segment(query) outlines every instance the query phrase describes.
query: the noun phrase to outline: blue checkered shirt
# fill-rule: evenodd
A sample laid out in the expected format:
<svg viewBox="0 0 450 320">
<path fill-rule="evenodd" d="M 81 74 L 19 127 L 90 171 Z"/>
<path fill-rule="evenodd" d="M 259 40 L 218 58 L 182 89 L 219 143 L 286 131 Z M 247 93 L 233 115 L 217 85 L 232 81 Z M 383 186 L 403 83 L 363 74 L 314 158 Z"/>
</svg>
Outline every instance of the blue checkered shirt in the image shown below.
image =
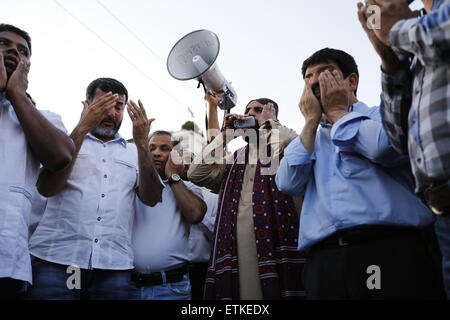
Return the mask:
<svg viewBox="0 0 450 320">
<path fill-rule="evenodd" d="M 404 57 L 408 55 L 412 57 L 412 67 L 409 65 L 395 75 L 382 74 L 383 99 L 382 104 L 382 112 L 385 128 L 395 149 L 410 156 L 412 169 L 415 177 L 416 185 L 416 192 L 421 192 L 434 181 L 446 181 L 450 179 L 450 31 L 450 0 L 435 0 L 433 10 L 428 14 L 420 18 L 398 21 L 390 31 L 389 38 L 392 48 Z"/>
</svg>

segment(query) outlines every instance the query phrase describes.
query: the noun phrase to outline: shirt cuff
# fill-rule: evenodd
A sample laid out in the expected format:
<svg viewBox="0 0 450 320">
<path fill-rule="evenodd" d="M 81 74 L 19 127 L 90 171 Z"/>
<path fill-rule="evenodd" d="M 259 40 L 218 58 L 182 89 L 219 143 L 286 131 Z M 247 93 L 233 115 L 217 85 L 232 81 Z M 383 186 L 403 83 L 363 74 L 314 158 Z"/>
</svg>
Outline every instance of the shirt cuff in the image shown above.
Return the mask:
<svg viewBox="0 0 450 320">
<path fill-rule="evenodd" d="M 395 86 L 399 86 L 403 88 L 404 87 L 406 82 L 410 79 L 408 71 L 404 69 L 400 69 L 397 73 L 393 74 L 388 74 L 381 70 L 382 84 L 388 87 Z"/>
<path fill-rule="evenodd" d="M 335 145 L 340 147 L 347 146 L 352 143 L 352 141 L 358 133 L 361 121 L 362 120 L 370 118 L 357 112 L 352 112 L 339 119 L 333 126 L 331 132 L 331 136 L 332 140 Z"/>
<path fill-rule="evenodd" d="M 301 137 L 297 137 L 287 146 L 284 152 L 284 157 L 290 166 L 302 165 L 306 165 L 311 164 L 312 161 L 315 160 L 315 152 L 310 156 L 308 152 L 301 141 Z"/>
</svg>

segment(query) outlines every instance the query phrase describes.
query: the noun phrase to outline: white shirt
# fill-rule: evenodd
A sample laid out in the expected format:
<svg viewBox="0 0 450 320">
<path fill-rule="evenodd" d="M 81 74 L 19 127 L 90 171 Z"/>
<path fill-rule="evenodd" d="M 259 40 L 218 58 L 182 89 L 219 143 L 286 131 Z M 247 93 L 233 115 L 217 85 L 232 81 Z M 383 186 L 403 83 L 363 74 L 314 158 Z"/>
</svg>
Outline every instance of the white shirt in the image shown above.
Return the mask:
<svg viewBox="0 0 450 320">
<path fill-rule="evenodd" d="M 31 264 L 28 247 L 28 228 L 30 217 L 31 204 L 39 172 L 40 163 L 31 150 L 19 121 L 13 108 L 9 101 L 0 92 L 0 221 L 0 278 L 10 278 L 32 282 Z M 48 111 L 40 111 L 42 115 L 56 127 L 66 133 L 66 130 L 59 115 Z"/>
<path fill-rule="evenodd" d="M 190 261 L 194 263 L 199 262 L 208 262 L 209 260 L 214 229 L 218 205 L 218 195 L 211 192 L 205 189 L 202 189 L 203 198 L 207 206 L 207 211 L 201 223 L 193 226 L 192 224 L 188 241 L 190 257 Z"/>
<path fill-rule="evenodd" d="M 58 264 L 75 266 L 85 269 L 126 270 L 133 268 L 133 254 L 131 246 L 131 234 L 135 210 L 136 189 L 138 185 L 138 167 L 136 145 L 128 143 L 118 135 L 115 139 L 105 143 L 88 133 L 84 140 L 73 169 L 63 190 L 54 197 L 49 198 L 44 214 L 30 241 L 30 250 L 32 255 L 44 260 Z"/>
<path fill-rule="evenodd" d="M 166 182 L 166 186 L 163 190 L 162 198 L 162 202 L 153 207 L 146 206 L 136 199 L 136 218 L 133 236 L 133 244 L 135 259 L 135 268 L 142 273 L 150 273 L 163 271 L 184 263 L 185 264 L 190 261 L 188 245 L 188 241 L 191 225 L 185 221 L 180 210 L 177 206 L 175 198 L 170 186 Z M 187 188 L 203 199 L 201 188 L 189 182 L 183 181 Z"/>
</svg>

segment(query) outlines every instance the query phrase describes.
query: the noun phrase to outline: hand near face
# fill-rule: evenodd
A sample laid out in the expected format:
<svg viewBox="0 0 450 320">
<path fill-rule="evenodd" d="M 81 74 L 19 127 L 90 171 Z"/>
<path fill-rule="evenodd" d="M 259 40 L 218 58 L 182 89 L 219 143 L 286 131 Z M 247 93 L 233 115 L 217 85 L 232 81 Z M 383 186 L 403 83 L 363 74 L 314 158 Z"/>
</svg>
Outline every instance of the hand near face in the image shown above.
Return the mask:
<svg viewBox="0 0 450 320">
<path fill-rule="evenodd" d="M 247 117 L 243 115 L 233 114 L 226 114 L 224 118 L 224 123 L 225 129 L 234 129 L 234 121 L 237 120 L 243 120 Z"/>
<path fill-rule="evenodd" d="M 150 132 L 152 122 L 156 120 L 153 118 L 148 120 L 145 109 L 141 101 L 139 99 L 137 104 L 131 100 L 127 103 L 128 108 L 127 109 L 128 113 L 133 124 L 133 137 L 136 143 L 146 143 Z"/>
<path fill-rule="evenodd" d="M 165 168 L 165 174 L 166 178 L 168 178 L 173 174 L 180 174 L 183 170 L 184 169 L 183 160 L 179 153 L 174 150 L 170 152 Z"/>
<path fill-rule="evenodd" d="M 82 131 L 86 133 L 90 132 L 102 121 L 109 109 L 113 108 L 116 104 L 119 98 L 119 94 L 113 94 L 110 92 L 101 96 L 97 96 L 91 104 L 89 104 L 86 101 L 82 102 L 84 108 L 80 119 L 79 126 L 81 127 Z"/>
<path fill-rule="evenodd" d="M 0 52 L 0 92 L 2 92 L 5 90 L 7 82 L 7 74 L 6 69 L 4 63 L 4 57 L 2 52 Z"/>
<path fill-rule="evenodd" d="M 394 51 L 388 46 L 381 41 L 374 32 L 373 28 L 369 28 L 368 23 L 367 10 L 369 9 L 362 3 L 360 1 L 357 5 L 358 9 L 358 18 L 362 27 L 375 50 L 381 59 L 382 67 L 383 71 L 389 74 L 395 74 L 402 66 L 400 61 Z"/>
<path fill-rule="evenodd" d="M 260 126 L 267 122 L 265 121 L 272 120 L 276 120 L 276 111 L 274 105 L 271 103 L 269 103 L 265 105 L 264 104 L 263 109 L 259 117 L 258 122 Z"/>
<path fill-rule="evenodd" d="M 322 111 L 319 100 L 314 95 L 310 86 L 306 82 L 304 88 L 299 105 L 300 110 L 302 114 L 307 122 L 311 121 L 317 123 L 319 123 L 322 116 Z"/>
<path fill-rule="evenodd" d="M 397 22 L 401 20 L 413 18 L 418 16 L 418 11 L 414 12 L 410 9 L 405 0 L 366 0 L 366 6 L 368 7 L 374 5 L 380 7 L 380 17 L 381 21 L 380 28 L 374 28 L 374 32 L 378 39 L 384 44 L 389 46 L 389 33 L 392 28 Z"/>
<path fill-rule="evenodd" d="M 25 59 L 21 59 L 15 71 L 11 75 L 7 82 L 6 87 L 6 91 L 5 89 L 7 95 L 11 95 L 17 93 L 26 93 L 28 86 L 28 74 L 30 69 L 30 65 L 31 65 L 30 61 Z"/>
<path fill-rule="evenodd" d="M 351 105 L 351 101 L 349 95 L 351 91 L 348 82 L 343 79 L 342 73 L 336 70 L 330 71 L 331 70 L 326 70 L 319 75 L 319 79 L 321 98 L 321 102 L 324 112 L 327 116 L 330 121 L 334 123 L 333 119 L 338 115 L 341 116 L 345 113 L 348 113 L 348 109 Z"/>
</svg>

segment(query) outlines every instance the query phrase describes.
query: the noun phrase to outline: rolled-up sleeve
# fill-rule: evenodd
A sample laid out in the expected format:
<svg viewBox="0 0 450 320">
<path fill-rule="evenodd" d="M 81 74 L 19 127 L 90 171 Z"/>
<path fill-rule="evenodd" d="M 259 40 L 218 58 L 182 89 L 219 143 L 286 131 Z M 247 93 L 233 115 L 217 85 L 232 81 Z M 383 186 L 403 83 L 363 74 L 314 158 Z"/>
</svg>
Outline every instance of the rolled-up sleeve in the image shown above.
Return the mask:
<svg viewBox="0 0 450 320">
<path fill-rule="evenodd" d="M 356 112 L 352 112 L 346 115 L 333 125 L 331 132 L 332 143 L 338 147 L 340 152 L 350 152 L 357 153 L 374 162 L 389 167 L 391 167 L 403 164 L 407 161 L 407 157 L 401 155 L 393 148 L 381 121 L 381 115 L 378 107 L 373 107 L 368 114 L 363 114 Z"/>
<path fill-rule="evenodd" d="M 302 143 L 300 137 L 298 137 L 291 142 L 285 150 L 284 157 L 281 161 L 279 169 L 276 176 L 276 184 L 280 191 L 293 196 L 304 196 L 307 184 L 312 173 L 313 165 L 315 158 L 315 154 L 310 155 Z"/>
</svg>

